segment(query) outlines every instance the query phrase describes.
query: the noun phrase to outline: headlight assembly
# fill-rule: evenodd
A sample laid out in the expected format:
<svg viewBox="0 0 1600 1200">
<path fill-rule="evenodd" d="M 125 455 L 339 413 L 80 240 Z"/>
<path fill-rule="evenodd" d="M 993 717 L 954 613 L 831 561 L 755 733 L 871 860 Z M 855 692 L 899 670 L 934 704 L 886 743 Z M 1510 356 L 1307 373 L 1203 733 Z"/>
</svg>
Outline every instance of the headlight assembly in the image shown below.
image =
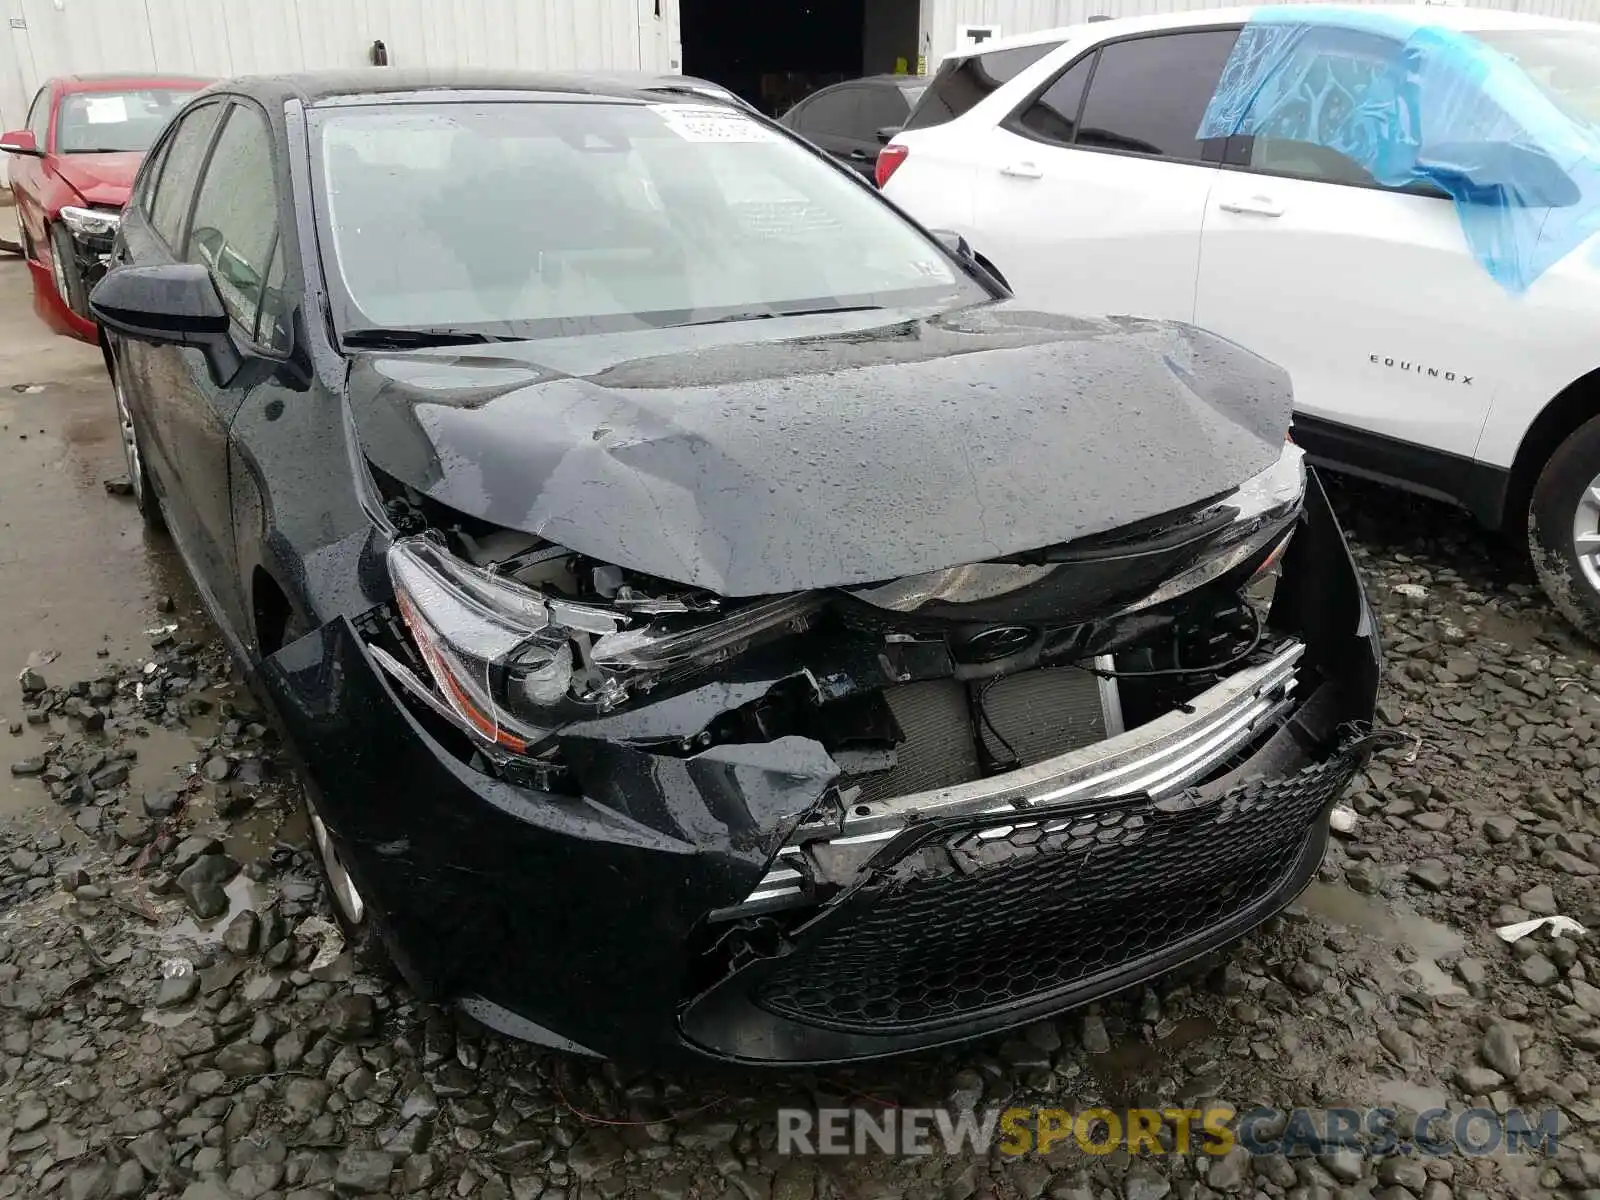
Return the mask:
<svg viewBox="0 0 1600 1200">
<path fill-rule="evenodd" d="M 60 209 L 59 218 L 75 237 L 102 240 L 113 238 L 120 226 L 120 212 L 108 210 L 66 206 Z"/>
<path fill-rule="evenodd" d="M 808 592 L 752 603 L 725 613 L 636 614 L 555 597 L 464 562 L 428 538 L 417 536 L 397 541 L 388 552 L 388 565 L 400 612 L 442 696 L 469 729 L 488 744 L 523 754 L 557 726 L 618 708 L 636 693 L 650 690 L 670 674 L 710 665 L 743 650 L 755 639 L 799 627 L 820 605 L 820 598 Z"/>
</svg>

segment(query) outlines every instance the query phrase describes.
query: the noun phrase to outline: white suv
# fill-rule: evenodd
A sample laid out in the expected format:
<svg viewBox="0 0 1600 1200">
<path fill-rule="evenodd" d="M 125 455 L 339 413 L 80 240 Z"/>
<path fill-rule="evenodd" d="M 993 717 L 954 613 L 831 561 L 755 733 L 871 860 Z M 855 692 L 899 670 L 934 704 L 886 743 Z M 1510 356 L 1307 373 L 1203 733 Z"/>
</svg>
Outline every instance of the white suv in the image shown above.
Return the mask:
<svg viewBox="0 0 1600 1200">
<path fill-rule="evenodd" d="M 1600 637 L 1600 345 L 1600 192 L 1600 26 L 1477 9 L 1427 7 L 1326 9 L 1282 6 L 1103 21 L 998 42 L 949 59 L 877 167 L 883 192 L 926 226 L 961 233 L 1031 308 L 1178 319 L 1216 331 L 1289 368 L 1296 388 L 1296 439 L 1320 463 L 1460 503 L 1489 527 L 1527 533 L 1537 569 L 1555 604 L 1587 633 Z"/>
</svg>

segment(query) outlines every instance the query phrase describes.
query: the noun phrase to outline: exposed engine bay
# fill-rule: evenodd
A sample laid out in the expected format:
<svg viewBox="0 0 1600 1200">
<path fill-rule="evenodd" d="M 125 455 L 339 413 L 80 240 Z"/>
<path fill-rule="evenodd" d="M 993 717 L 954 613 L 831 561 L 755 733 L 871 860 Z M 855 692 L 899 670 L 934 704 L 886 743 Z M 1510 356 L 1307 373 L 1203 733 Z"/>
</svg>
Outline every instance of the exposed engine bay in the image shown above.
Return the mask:
<svg viewBox="0 0 1600 1200">
<path fill-rule="evenodd" d="M 581 794 L 561 744 L 576 735 L 686 757 L 720 746 L 807 739 L 824 749 L 839 773 L 820 804 L 792 815 L 768 879 L 729 918 L 815 900 L 847 884 L 875 844 L 919 810 L 983 811 L 1007 804 L 1010 784 L 1060 775 L 1093 782 L 1118 756 L 1139 762 L 1161 741 L 1166 758 L 1142 788 L 1156 795 L 1222 775 L 1280 722 L 1290 706 L 1305 645 L 1270 622 L 1274 588 L 1301 509 L 1306 477 L 1299 449 L 1287 444 L 1277 465 L 1234 492 L 1157 520 L 1011 558 L 853 589 L 819 589 L 777 597 L 725 598 L 599 562 L 528 535 L 472 521 L 388 480 L 378 480 L 396 539 L 389 558 L 396 610 L 367 622 L 374 655 L 420 706 L 466 734 L 462 752 L 491 773 L 556 794 Z M 847 854 L 831 843 L 842 838 L 862 849 Z"/>
</svg>

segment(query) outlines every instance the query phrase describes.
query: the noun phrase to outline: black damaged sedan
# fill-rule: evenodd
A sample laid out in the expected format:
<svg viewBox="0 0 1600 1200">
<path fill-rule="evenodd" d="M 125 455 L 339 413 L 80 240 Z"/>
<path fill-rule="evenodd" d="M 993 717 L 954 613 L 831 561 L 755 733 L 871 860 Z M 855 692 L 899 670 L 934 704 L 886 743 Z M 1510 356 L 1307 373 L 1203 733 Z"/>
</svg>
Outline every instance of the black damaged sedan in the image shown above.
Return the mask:
<svg viewBox="0 0 1600 1200">
<path fill-rule="evenodd" d="M 151 522 L 164 522 L 229 642 L 275 707 L 304 768 L 315 843 L 349 935 L 381 947 L 418 990 L 519 1038 L 591 1055 L 772 1064 L 843 1061 L 930 1047 L 1015 1026 L 1135 984 L 1237 938 L 1296 896 L 1321 861 L 1333 800 L 1375 747 L 1376 631 L 1334 516 L 1288 435 L 1291 394 L 1285 373 L 1235 345 L 1181 324 L 1066 319 L 1022 310 L 963 244 L 921 231 L 861 181 L 746 110 L 663 82 L 382 72 L 224 83 L 196 97 L 145 161 L 107 276 L 95 290 L 136 497 Z"/>
</svg>

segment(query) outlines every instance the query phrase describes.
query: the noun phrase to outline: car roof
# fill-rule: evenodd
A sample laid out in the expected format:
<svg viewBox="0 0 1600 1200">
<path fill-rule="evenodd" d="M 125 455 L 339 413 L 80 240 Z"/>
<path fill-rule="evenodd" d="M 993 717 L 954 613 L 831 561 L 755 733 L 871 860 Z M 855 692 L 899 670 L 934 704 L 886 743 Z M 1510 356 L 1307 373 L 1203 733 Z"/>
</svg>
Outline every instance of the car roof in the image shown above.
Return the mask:
<svg viewBox="0 0 1600 1200">
<path fill-rule="evenodd" d="M 702 88 L 732 95 L 728 88 L 688 76 L 622 72 L 541 72 L 472 68 L 364 67 L 288 74 L 239 76 L 219 82 L 214 90 L 245 95 L 271 106 L 296 99 L 310 106 L 357 97 L 404 97 L 434 92 L 513 93 L 529 97 L 540 95 L 579 95 L 672 102 L 679 98 L 662 90 L 672 88 L 684 89 L 683 102 L 714 101 Z"/>
<path fill-rule="evenodd" d="M 967 58 L 997 51 L 1086 38 L 1098 41 L 1130 33 L 1245 23 L 1258 14 L 1271 9 L 1300 9 L 1301 5 L 1267 5 L 1152 14 L 1056 27 L 984 41 L 979 47 L 959 49 L 945 54 L 945 60 Z M 1312 13 L 1349 12 L 1356 15 L 1382 14 L 1412 22 L 1469 32 L 1482 30 L 1527 29 L 1593 30 L 1591 23 L 1501 10 L 1439 5 L 1317 5 L 1307 10 Z"/>
<path fill-rule="evenodd" d="M 120 86 L 125 87 L 187 85 L 193 85 L 197 88 L 205 87 L 215 82 L 214 78 L 182 74 L 125 72 L 121 73 L 81 73 L 54 77 L 49 83 L 57 90 L 68 93 L 82 91 L 108 90 Z"/>
</svg>

